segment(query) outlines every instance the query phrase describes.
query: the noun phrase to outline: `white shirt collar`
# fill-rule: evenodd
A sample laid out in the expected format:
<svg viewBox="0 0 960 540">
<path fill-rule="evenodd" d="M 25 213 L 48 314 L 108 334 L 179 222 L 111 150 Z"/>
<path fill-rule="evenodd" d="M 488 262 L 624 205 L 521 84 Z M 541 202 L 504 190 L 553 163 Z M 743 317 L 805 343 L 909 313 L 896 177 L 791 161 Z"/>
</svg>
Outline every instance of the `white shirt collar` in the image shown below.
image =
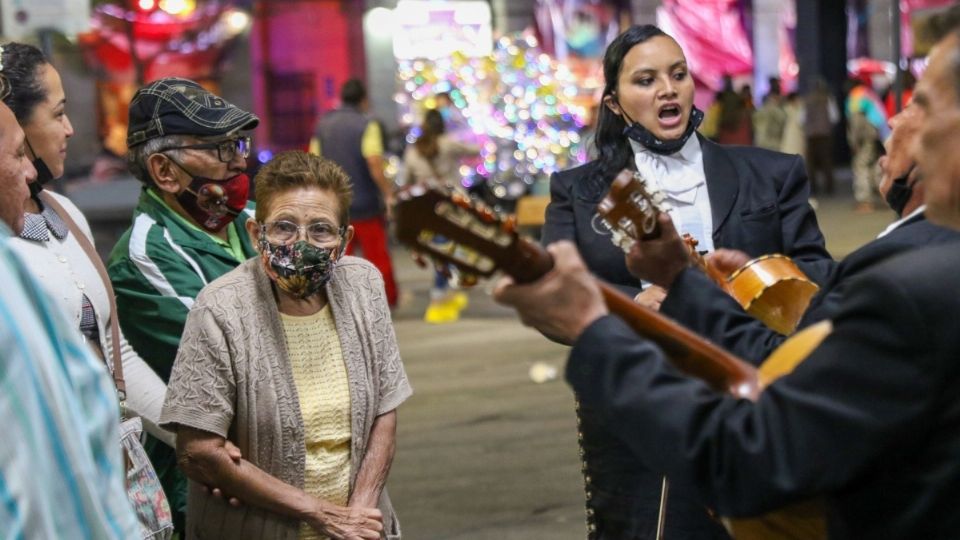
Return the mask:
<svg viewBox="0 0 960 540">
<path fill-rule="evenodd" d="M 921 205 L 908 215 L 892 223 L 883 231 L 876 238 L 881 238 L 885 236 L 890 233 L 903 224 L 907 221 L 925 211 L 925 205 Z"/>
<path fill-rule="evenodd" d="M 664 192 L 671 197 L 692 204 L 698 187 L 705 184 L 705 176 L 702 164 L 702 152 L 699 139 L 695 135 L 690 137 L 681 149 L 673 154 L 663 155 L 652 152 L 645 147 L 630 139 L 631 146 L 635 153 L 635 162 L 638 170 L 642 176 L 656 188 Z"/>
</svg>

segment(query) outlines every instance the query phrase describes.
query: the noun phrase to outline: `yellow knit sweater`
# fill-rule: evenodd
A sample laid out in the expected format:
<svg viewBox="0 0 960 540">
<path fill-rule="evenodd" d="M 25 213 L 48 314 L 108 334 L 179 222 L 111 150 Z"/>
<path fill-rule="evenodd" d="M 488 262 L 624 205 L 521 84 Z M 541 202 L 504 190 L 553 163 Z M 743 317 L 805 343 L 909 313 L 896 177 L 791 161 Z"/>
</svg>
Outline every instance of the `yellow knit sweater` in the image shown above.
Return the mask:
<svg viewBox="0 0 960 540">
<path fill-rule="evenodd" d="M 346 506 L 349 496 L 351 425 L 349 387 L 347 373 L 332 313 L 329 304 L 312 316 L 299 317 L 281 314 L 291 366 L 303 419 L 306 450 L 304 491 L 312 495 L 337 505 Z M 322 537 L 306 524 L 301 524 L 300 539 L 317 539 Z"/>
</svg>

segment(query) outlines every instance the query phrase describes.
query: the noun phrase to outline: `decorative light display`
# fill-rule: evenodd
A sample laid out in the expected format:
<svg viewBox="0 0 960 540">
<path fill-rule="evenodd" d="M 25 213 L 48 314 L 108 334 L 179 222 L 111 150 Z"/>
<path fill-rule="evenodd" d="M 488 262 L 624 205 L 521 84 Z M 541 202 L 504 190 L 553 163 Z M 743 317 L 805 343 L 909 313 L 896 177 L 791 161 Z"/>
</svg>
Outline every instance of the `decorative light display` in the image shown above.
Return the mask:
<svg viewBox="0 0 960 540">
<path fill-rule="evenodd" d="M 515 198 L 526 192 L 530 185 L 552 173 L 581 163 L 586 159 L 581 137 L 592 94 L 592 88 L 581 88 L 579 82 L 566 66 L 540 51 L 534 36 L 517 36 L 499 38 L 491 55 L 474 58 L 455 52 L 450 57 L 433 60 L 399 60 L 398 91 L 395 97 L 403 124 L 412 126 L 407 141 L 414 142 L 419 134 L 419 123 L 424 110 L 436 107 L 436 94 L 448 92 L 457 110 L 448 122 L 448 129 L 454 136 L 471 140 L 482 146 L 480 159 L 461 167 L 464 187 L 469 187 L 486 178 L 498 197 Z"/>
</svg>

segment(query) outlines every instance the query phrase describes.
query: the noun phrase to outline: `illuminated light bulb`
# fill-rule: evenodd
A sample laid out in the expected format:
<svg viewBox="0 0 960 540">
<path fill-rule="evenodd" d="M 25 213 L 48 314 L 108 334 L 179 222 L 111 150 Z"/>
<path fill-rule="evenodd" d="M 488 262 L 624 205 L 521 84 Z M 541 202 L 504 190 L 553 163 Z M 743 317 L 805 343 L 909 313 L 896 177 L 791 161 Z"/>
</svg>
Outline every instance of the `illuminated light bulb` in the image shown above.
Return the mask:
<svg viewBox="0 0 960 540">
<path fill-rule="evenodd" d="M 159 0 L 158 7 L 162 10 L 172 15 L 186 15 L 195 10 L 196 6 L 195 0 Z"/>
<path fill-rule="evenodd" d="M 138 6 L 141 10 L 146 11 L 150 11 L 156 8 L 156 0 L 138 0 Z"/>
<path fill-rule="evenodd" d="M 250 25 L 250 16 L 244 11 L 237 9 L 231 11 L 227 15 L 227 28 L 229 28 L 232 33 L 237 34 L 247 29 Z"/>
</svg>

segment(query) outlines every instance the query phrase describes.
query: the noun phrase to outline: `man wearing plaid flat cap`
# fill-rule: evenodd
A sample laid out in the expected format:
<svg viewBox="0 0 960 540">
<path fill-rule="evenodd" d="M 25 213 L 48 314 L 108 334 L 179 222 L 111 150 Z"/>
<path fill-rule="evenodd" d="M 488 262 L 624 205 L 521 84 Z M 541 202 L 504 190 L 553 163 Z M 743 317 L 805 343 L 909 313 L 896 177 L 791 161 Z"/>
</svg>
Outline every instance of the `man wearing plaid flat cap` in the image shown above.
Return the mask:
<svg viewBox="0 0 960 540">
<path fill-rule="evenodd" d="M 128 146 L 127 161 L 131 173 L 144 184 L 132 224 L 112 251 L 107 268 L 116 294 L 119 323 L 130 344 L 164 381 L 168 381 L 188 312 L 201 288 L 256 254 L 242 223 L 254 214 L 247 210 L 250 181 L 245 172 L 251 139 L 243 133 L 256 127 L 260 119 L 211 93 L 192 80 L 166 77 L 138 89 L 129 106 Z M 176 467 L 175 451 L 152 438 L 146 446 L 172 507 L 176 529 L 183 532 L 186 499 L 186 479 Z"/>
</svg>

